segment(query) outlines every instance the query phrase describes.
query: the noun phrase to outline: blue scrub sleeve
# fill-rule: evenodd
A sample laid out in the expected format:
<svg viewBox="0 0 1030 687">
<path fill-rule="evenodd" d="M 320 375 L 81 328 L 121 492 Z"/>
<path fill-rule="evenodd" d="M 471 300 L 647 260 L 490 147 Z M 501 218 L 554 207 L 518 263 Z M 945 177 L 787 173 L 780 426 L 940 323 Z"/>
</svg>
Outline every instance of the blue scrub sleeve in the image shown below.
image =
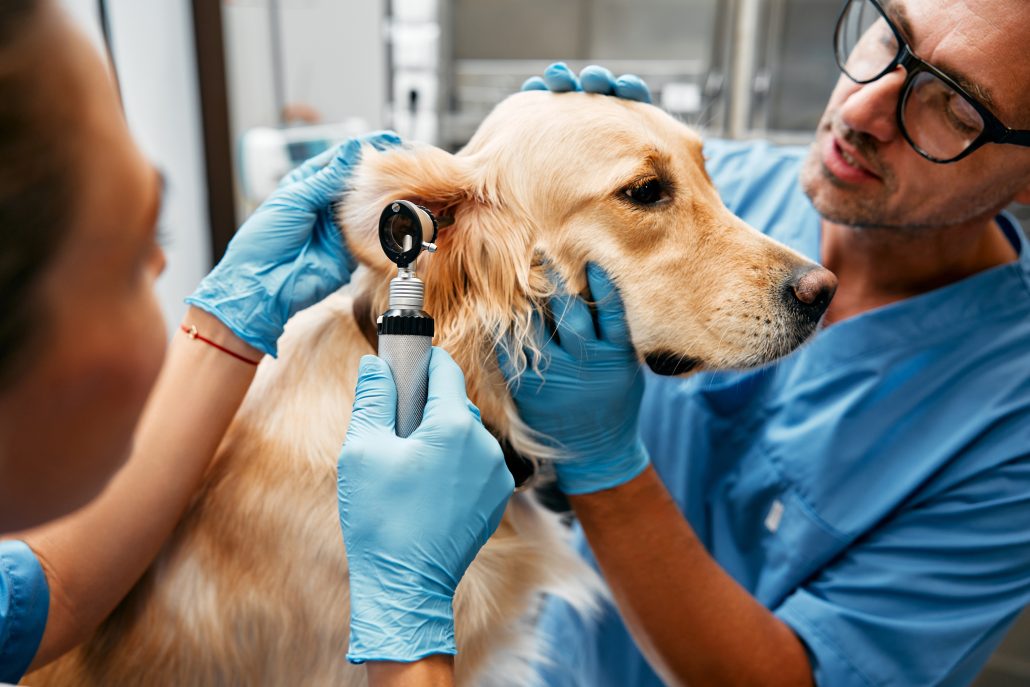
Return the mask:
<svg viewBox="0 0 1030 687">
<path fill-rule="evenodd" d="M 49 603 L 49 589 L 45 575 L 38 559 L 27 545 L 20 541 L 1 541 L 0 546 L 0 682 L 17 683 L 28 668 L 37 651 L 42 638 L 48 615 Z"/>
<path fill-rule="evenodd" d="M 969 685 L 1024 605 L 1030 600 L 1030 455 L 1008 462 L 928 500 L 904 509 L 900 514 L 858 542 L 808 584 L 792 593 L 774 612 L 805 641 L 818 685 L 847 686 L 894 685 Z"/>
</svg>

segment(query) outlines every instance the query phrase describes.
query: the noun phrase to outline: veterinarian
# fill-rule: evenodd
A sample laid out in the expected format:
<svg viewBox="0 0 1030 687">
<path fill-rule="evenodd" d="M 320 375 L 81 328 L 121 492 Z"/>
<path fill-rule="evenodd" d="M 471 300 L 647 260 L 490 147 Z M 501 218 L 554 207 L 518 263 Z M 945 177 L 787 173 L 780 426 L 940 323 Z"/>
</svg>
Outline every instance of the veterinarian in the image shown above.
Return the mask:
<svg viewBox="0 0 1030 687">
<path fill-rule="evenodd" d="M 549 685 L 928 685 L 970 684 L 1030 596 L 1030 247 L 1020 225 L 1002 210 L 1012 201 L 1030 202 L 1030 4 L 1016 0 L 850 1 L 843 26 L 867 18 L 872 28 L 835 37 L 842 74 L 809 149 L 776 147 L 763 142 L 708 142 L 707 168 L 728 207 L 752 225 L 832 269 L 841 282 L 821 330 L 805 347 L 776 364 L 748 372 L 701 373 L 685 380 L 642 374 L 623 329 L 594 323 L 584 301 L 568 296 L 553 303 L 558 335 L 549 345 L 545 384 L 524 377 L 515 395 L 522 418 L 579 456 L 556 466 L 559 483 L 579 518 L 584 555 L 593 555 L 616 600 L 596 623 L 577 618 L 558 600 L 545 609 L 539 636 L 555 660 L 546 668 Z M 603 69 L 587 68 L 578 79 L 560 64 L 526 86 L 557 91 L 584 90 L 647 99 L 646 91 L 628 90 Z M 619 303 L 603 298 L 597 311 L 610 321 Z M 591 273 L 591 289 L 607 287 Z"/>
<path fill-rule="evenodd" d="M 329 208 L 366 144 L 381 148 L 399 143 L 390 133 L 351 141 L 290 173 L 273 196 L 242 225 L 221 262 L 187 301 L 192 304 L 166 353 L 166 332 L 152 287 L 165 261 L 155 233 L 163 191 L 161 178 L 129 136 L 109 67 L 52 0 L 4 0 L 0 8 L 0 436 L 0 532 L 11 533 L 0 545 L 0 682 L 17 682 L 26 670 L 44 665 L 79 643 L 107 616 L 143 573 L 179 520 L 252 380 L 260 357 L 273 354 L 287 318 L 345 284 L 355 264 L 344 248 Z M 352 419 L 341 458 L 340 515 L 349 551 L 352 616 L 349 657 L 368 664 L 373 685 L 423 679 L 443 685 L 450 676 L 454 637 L 451 603 L 457 582 L 480 546 L 496 527 L 514 484 L 497 445 L 466 397 L 463 375 L 446 353 L 434 349 L 430 366 L 429 399 L 423 424 L 408 440 L 392 432 L 396 391 L 385 363 L 371 356 L 363 360 Z M 438 498 L 448 490 L 464 495 L 457 501 Z"/>
</svg>

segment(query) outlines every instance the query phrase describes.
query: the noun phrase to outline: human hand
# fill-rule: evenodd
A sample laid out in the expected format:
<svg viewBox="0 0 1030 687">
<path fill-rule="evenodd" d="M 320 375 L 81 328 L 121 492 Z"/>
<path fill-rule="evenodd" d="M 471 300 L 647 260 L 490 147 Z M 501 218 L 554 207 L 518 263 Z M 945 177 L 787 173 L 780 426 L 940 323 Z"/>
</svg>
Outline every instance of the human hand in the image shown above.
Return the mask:
<svg viewBox="0 0 1030 687">
<path fill-rule="evenodd" d="M 428 397 L 422 424 L 406 439 L 395 436 L 396 389 L 390 369 L 382 359 L 370 355 L 362 358 L 352 417 L 338 465 L 338 496 L 340 517 L 349 565 L 351 617 L 348 659 L 357 663 L 373 660 L 413 661 L 432 654 L 456 654 L 452 601 L 459 581 L 483 544 L 496 529 L 515 484 L 498 443 L 482 424 L 478 409 L 467 399 L 463 373 L 444 350 L 435 347 L 430 358 Z"/>
<path fill-rule="evenodd" d="M 590 493 L 619 486 L 640 474 L 649 463 L 649 457 L 640 438 L 638 424 L 644 381 L 626 322 L 623 305 L 616 288 L 599 266 L 587 264 L 587 281 L 595 304 L 596 320 L 587 303 L 562 289 L 551 301 L 551 311 L 556 323 L 556 334 L 547 340 L 541 319 L 537 319 L 537 343 L 543 354 L 539 373 L 529 367 L 519 375 L 502 347 L 497 350 L 500 367 L 512 385 L 512 394 L 521 418 L 534 430 L 546 436 L 570 455 L 554 462 L 559 489 L 570 495 Z"/>
<path fill-rule="evenodd" d="M 333 203 L 346 189 L 346 181 L 359 161 L 364 144 L 382 150 L 400 144 L 399 136 L 390 132 L 380 132 L 348 141 L 306 162 L 285 177 L 277 189 L 242 225 L 230 243 L 223 258 L 186 301 L 214 315 L 244 342 L 272 356 L 277 354 L 277 342 L 287 321 L 294 313 L 317 302 L 347 283 L 356 265 L 333 218 Z"/>
<path fill-rule="evenodd" d="M 527 79 L 520 90 L 548 90 L 556 93 L 578 91 L 614 96 L 625 99 L 648 103 L 652 102 L 651 93 L 646 83 L 636 75 L 628 74 L 617 78 L 606 68 L 596 65 L 591 65 L 584 68 L 578 77 L 563 63 L 558 62 L 548 66 L 542 77 L 536 76 Z"/>
</svg>

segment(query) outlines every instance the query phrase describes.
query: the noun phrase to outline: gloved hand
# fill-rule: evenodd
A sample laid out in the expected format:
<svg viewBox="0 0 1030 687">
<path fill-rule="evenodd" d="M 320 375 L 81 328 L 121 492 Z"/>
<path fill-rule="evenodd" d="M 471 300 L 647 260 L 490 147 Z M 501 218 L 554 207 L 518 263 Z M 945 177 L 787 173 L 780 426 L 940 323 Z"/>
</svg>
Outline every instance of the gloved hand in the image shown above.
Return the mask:
<svg viewBox="0 0 1030 687">
<path fill-rule="evenodd" d="M 422 424 L 406 439 L 395 436 L 396 388 L 388 365 L 377 356 L 362 357 L 352 417 L 338 465 L 338 497 L 341 522 L 349 566 L 351 614 L 348 660 L 358 663 L 370 660 L 413 661 L 432 654 L 456 654 L 452 602 L 458 582 L 483 544 L 496 529 L 515 484 L 498 443 L 482 424 L 478 409 L 467 399 L 463 373 L 444 350 L 434 347 L 430 358 L 428 396 Z"/>
<path fill-rule="evenodd" d="M 617 78 L 606 68 L 596 65 L 587 66 L 581 72 L 579 78 L 563 63 L 555 63 L 547 67 L 542 78 L 538 76 L 531 77 L 524 82 L 521 90 L 549 90 L 556 93 L 575 91 L 611 95 L 625 99 L 648 103 L 652 102 L 651 93 L 646 83 L 636 75 L 628 74 Z"/>
<path fill-rule="evenodd" d="M 369 144 L 381 151 L 401 143 L 399 137 L 391 132 L 381 132 L 348 141 L 306 162 L 285 177 L 277 189 L 243 224 L 230 243 L 223 258 L 186 301 L 214 315 L 246 343 L 272 356 L 277 354 L 277 342 L 287 321 L 294 313 L 319 301 L 348 282 L 356 263 L 348 253 L 342 236 L 333 219 L 333 203 L 343 191 L 352 169 L 359 161 L 363 144 Z"/>
<path fill-rule="evenodd" d="M 521 418 L 533 429 L 552 439 L 569 456 L 554 462 L 559 489 L 569 495 L 590 493 L 618 486 L 638 476 L 651 462 L 639 434 L 639 412 L 644 386 L 643 374 L 631 342 L 621 299 L 615 287 L 601 268 L 588 263 L 587 280 L 595 304 L 596 322 L 589 306 L 578 296 L 567 294 L 559 284 L 559 294 L 552 298 L 551 309 L 556 325 L 556 336 L 548 337 L 538 319 L 537 342 L 544 355 L 539 375 L 530 366 L 518 377 L 511 360 L 499 346 L 497 353 L 501 369 L 512 384 L 512 394 Z"/>
</svg>

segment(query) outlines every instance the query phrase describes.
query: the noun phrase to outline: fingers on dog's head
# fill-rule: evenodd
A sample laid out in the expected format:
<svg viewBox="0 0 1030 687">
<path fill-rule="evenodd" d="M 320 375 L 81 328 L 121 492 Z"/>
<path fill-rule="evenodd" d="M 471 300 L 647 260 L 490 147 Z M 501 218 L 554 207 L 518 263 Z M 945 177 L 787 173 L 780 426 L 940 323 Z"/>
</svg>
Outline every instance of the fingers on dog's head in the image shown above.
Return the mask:
<svg viewBox="0 0 1030 687">
<path fill-rule="evenodd" d="M 588 263 L 587 268 L 587 275 L 588 285 L 595 303 L 599 333 L 602 338 L 613 343 L 622 344 L 630 344 L 630 332 L 628 327 L 624 305 L 617 288 L 605 270 L 594 263 Z"/>
</svg>

